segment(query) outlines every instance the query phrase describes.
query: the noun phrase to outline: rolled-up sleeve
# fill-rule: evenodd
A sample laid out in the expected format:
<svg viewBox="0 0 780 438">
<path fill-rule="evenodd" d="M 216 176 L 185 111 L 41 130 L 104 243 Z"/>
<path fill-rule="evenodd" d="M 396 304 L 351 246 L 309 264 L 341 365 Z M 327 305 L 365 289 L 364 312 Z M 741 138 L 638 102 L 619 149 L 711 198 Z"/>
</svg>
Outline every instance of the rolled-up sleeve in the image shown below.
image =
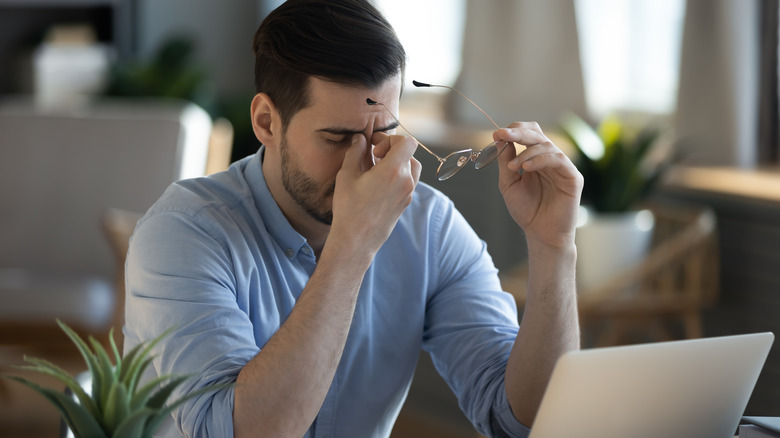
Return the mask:
<svg viewBox="0 0 780 438">
<path fill-rule="evenodd" d="M 461 215 L 450 204 L 449 208 L 438 209 L 442 212 L 433 225 L 439 224 L 440 230 L 433 233 L 440 241 L 431 247 L 437 252 L 432 259 L 439 261 L 434 272 L 437 286 L 429 295 L 427 306 L 423 348 L 430 353 L 436 368 L 458 398 L 460 407 L 480 433 L 493 437 L 526 437 L 530 431 L 515 418 L 508 403 L 504 385 L 504 379 L 507 362 L 518 331 L 517 308 L 513 297 L 502 290 L 495 267 L 484 242 L 479 239 Z"/>
<path fill-rule="evenodd" d="M 209 232 L 189 215 L 181 212 L 159 212 L 140 221 L 132 240 L 126 264 L 126 338 L 125 351 L 140 342 L 147 342 L 169 329 L 171 333 L 151 352 L 154 356 L 153 367 L 147 370 L 155 375 L 192 374 L 190 378 L 173 393 L 169 400 L 173 401 L 208 385 L 235 382 L 243 366 L 258 352 L 249 318 L 236 299 L 230 254 Z M 233 388 L 229 387 L 192 398 L 173 412 L 175 425 L 187 436 L 232 436 Z"/>
</svg>

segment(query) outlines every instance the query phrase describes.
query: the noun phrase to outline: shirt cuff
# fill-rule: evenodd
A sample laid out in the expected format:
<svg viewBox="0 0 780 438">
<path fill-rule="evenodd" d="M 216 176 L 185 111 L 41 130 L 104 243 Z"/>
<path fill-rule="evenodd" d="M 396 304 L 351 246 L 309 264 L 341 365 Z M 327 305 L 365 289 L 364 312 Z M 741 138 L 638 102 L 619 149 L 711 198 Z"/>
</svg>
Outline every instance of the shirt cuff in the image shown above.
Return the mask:
<svg viewBox="0 0 780 438">
<path fill-rule="evenodd" d="M 493 430 L 493 436 L 502 438 L 506 437 L 513 438 L 527 438 L 530 433 L 530 428 L 522 424 L 514 415 L 511 410 L 505 391 L 500 391 L 499 399 L 491 420 L 491 427 Z"/>
</svg>

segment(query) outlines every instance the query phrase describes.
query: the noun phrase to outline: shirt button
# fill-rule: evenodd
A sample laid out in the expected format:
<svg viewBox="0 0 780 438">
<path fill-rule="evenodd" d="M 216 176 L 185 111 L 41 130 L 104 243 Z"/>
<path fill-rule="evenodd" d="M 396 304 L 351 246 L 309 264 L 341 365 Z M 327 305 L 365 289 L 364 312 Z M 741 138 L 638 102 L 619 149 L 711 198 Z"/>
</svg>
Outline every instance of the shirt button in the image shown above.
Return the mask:
<svg viewBox="0 0 780 438">
<path fill-rule="evenodd" d="M 294 250 L 290 248 L 287 248 L 285 251 L 286 256 L 290 258 L 294 256 Z"/>
<path fill-rule="evenodd" d="M 312 254 L 312 250 L 308 247 L 304 247 L 302 250 L 306 255 L 310 255 Z"/>
</svg>

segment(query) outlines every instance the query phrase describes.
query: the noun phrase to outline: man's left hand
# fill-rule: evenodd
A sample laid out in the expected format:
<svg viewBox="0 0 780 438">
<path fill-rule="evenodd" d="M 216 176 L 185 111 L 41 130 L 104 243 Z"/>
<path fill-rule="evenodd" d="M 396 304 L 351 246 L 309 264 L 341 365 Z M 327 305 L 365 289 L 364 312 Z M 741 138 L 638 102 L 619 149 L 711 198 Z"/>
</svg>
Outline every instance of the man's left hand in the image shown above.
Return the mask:
<svg viewBox="0 0 780 438">
<path fill-rule="evenodd" d="M 539 243 L 557 247 L 573 244 L 576 217 L 583 185 L 583 178 L 572 162 L 542 131 L 536 122 L 514 122 L 509 127 L 494 131 L 493 138 L 511 143 L 498 158 L 499 170 L 499 187 L 511 216 L 525 231 L 527 238 L 534 239 Z M 526 145 L 526 149 L 518 154 L 511 142 Z"/>
</svg>

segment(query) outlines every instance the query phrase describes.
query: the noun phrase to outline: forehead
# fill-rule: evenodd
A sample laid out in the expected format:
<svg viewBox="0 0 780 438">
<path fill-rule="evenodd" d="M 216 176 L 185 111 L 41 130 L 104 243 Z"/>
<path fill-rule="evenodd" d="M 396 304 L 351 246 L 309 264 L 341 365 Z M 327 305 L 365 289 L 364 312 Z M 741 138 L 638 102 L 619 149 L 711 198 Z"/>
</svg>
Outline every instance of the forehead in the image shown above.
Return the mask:
<svg viewBox="0 0 780 438">
<path fill-rule="evenodd" d="M 345 127 L 362 128 L 374 120 L 392 119 L 382 107 L 368 105 L 366 101 L 367 98 L 383 103 L 392 111 L 397 113 L 401 89 L 401 75 L 393 76 L 376 88 L 370 88 L 359 86 L 338 84 L 317 78 L 311 78 L 309 91 L 310 105 L 298 112 L 294 118 L 301 115 L 301 119 L 310 123 L 340 125 Z"/>
</svg>

